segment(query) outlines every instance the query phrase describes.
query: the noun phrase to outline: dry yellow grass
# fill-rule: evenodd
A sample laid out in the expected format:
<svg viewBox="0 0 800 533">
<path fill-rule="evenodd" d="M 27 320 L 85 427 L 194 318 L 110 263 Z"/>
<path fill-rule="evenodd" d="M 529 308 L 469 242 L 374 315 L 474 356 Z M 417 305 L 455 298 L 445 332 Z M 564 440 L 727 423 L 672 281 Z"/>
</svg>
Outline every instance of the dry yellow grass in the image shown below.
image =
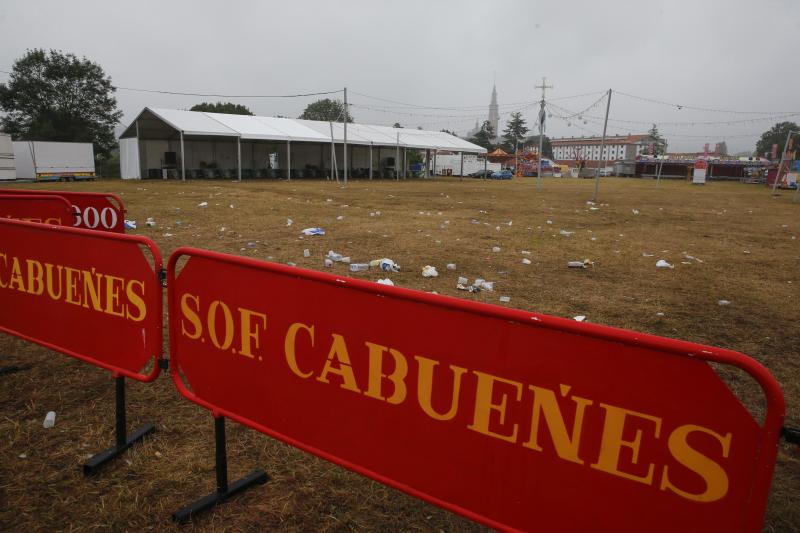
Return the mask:
<svg viewBox="0 0 800 533">
<path fill-rule="evenodd" d="M 763 187 L 717 182 L 701 187 L 679 182 L 603 179 L 598 210 L 589 210 L 592 180 L 546 180 L 540 193 L 530 177 L 505 182 L 441 179 L 426 181 L 354 181 L 346 189 L 329 182 L 137 182 L 103 181 L 49 187 L 120 193 L 139 230 L 130 232 L 152 237 L 166 257 L 176 246 L 189 245 L 323 270 L 323 256 L 330 248 L 360 261 L 389 256 L 403 266 L 403 272 L 390 276 L 397 285 L 493 303 L 505 295 L 516 308 L 562 316 L 586 315 L 589 321 L 734 349 L 749 354 L 767 366 L 780 382 L 787 400 L 787 423 L 800 425 L 800 375 L 796 321 L 800 291 L 800 203 L 793 203 L 791 193 L 774 198 Z M 158 433 L 95 478 L 85 480 L 77 466 L 88 456 L 113 442 L 113 382 L 106 372 L 4 335 L 0 339 L 0 363 L 30 366 L 24 371 L 0 377 L 0 521 L 2 530 L 176 530 L 169 513 L 213 489 L 213 433 L 210 413 L 180 399 L 165 375 L 152 385 L 129 384 L 129 425 L 155 420 Z M 257 467 L 267 470 L 272 480 L 205 515 L 183 530 L 284 531 L 337 530 L 480 530 L 476 525 L 231 423 L 228 430 L 230 479 Z M 800 454 L 782 443 L 765 526 L 768 531 L 800 530 Z M 473 295 L 455 289 L 457 276 L 495 280 L 495 291 Z M 755 397 L 749 382 L 727 372 L 724 376 L 749 404 Z M 590 270 L 567 270 L 566 261 L 589 258 L 596 263 Z M 59 413 L 55 429 L 42 430 L 41 422 L 48 409 Z M 301 228 L 323 226 L 326 236 L 300 238 Z M 420 270 L 426 263 L 438 267 L 439 278 L 422 279 Z M 658 258 L 674 263 L 675 269 L 655 269 Z M 532 265 L 521 264 L 521 250 L 530 250 Z M 156 228 L 144 227 L 145 217 L 155 217 Z M 356 276 L 374 280 L 380 276 L 370 271 Z M 444 268 L 451 261 L 459 266 L 455 273 Z"/>
</svg>

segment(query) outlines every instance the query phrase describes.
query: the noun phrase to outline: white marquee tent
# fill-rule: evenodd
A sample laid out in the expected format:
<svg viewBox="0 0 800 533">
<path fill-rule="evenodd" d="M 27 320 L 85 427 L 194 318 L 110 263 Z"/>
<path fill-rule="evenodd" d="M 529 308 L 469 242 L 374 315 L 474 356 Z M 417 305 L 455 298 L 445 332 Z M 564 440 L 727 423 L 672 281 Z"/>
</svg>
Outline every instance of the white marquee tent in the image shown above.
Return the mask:
<svg viewBox="0 0 800 533">
<path fill-rule="evenodd" d="M 440 150 L 461 153 L 485 153 L 486 149 L 444 132 L 348 123 L 345 133 L 345 124 L 296 119 L 145 108 L 120 136 L 120 155 L 123 178 L 134 178 L 172 176 L 184 179 L 188 177 L 227 177 L 241 179 L 245 177 L 326 177 L 337 171 L 352 176 L 370 177 L 376 176 L 395 177 L 408 176 L 407 150 L 424 150 L 426 162 Z"/>
</svg>

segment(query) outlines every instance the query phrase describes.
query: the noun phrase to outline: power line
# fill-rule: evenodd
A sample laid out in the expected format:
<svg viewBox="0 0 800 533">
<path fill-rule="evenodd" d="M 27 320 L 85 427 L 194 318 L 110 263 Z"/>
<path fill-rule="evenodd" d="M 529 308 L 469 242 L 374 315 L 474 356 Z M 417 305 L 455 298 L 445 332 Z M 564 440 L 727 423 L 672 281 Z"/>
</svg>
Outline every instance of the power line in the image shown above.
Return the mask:
<svg viewBox="0 0 800 533">
<path fill-rule="evenodd" d="M 133 88 L 117 86 L 116 89 L 121 90 L 172 95 L 210 97 L 223 98 L 295 98 L 322 95 L 337 94 L 343 92 L 341 89 L 332 91 L 316 92 L 279 95 L 233 95 L 206 93 L 198 93 L 171 91 L 150 89 Z"/>
<path fill-rule="evenodd" d="M 643 97 L 622 92 L 615 90 L 614 93 L 620 95 L 647 102 L 676 108 L 679 110 L 684 109 L 688 109 L 700 111 L 721 113 L 738 114 L 771 115 L 794 113 L 798 113 L 795 111 L 777 111 L 763 112 L 751 111 L 729 110 L 710 108 L 672 103 L 651 98 Z"/>
</svg>

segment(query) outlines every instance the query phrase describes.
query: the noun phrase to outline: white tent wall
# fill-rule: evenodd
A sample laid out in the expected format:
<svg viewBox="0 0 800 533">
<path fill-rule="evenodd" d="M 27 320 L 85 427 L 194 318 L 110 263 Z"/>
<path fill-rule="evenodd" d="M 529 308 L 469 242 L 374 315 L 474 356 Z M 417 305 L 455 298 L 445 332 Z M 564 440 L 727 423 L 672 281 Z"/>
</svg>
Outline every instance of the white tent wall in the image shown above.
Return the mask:
<svg viewBox="0 0 800 533">
<path fill-rule="evenodd" d="M 120 139 L 119 143 L 120 157 L 120 175 L 122 179 L 140 179 L 141 177 L 139 146 L 138 138 L 128 138 L 126 139 Z"/>
<path fill-rule="evenodd" d="M 33 142 L 25 141 L 13 142 L 13 151 L 16 169 L 16 175 L 18 179 L 35 179 L 36 175 L 34 166 L 33 151 Z"/>
<path fill-rule="evenodd" d="M 438 154 L 436 160 L 436 166 L 435 170 L 436 174 L 450 174 L 455 176 L 459 176 L 461 172 L 461 156 L 458 154 Z M 464 163 L 463 172 L 465 176 L 469 174 L 480 170 L 484 170 L 484 160 L 478 157 L 474 154 L 464 154 Z M 485 164 L 488 171 L 500 171 L 502 166 L 500 163 L 493 163 L 489 162 Z M 433 158 L 431 156 L 431 167 Z"/>
<path fill-rule="evenodd" d="M 5 134 L 0 132 L 0 180 L 4 181 L 17 179 L 16 168 L 12 141 L 10 135 Z"/>
</svg>

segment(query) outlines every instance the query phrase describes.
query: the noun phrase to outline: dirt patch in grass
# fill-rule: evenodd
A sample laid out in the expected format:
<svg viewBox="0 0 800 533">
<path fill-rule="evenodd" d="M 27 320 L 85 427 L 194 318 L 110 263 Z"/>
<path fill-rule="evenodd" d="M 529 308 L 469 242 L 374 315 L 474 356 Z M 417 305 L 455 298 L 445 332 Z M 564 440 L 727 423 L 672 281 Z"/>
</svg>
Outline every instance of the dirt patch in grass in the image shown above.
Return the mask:
<svg viewBox="0 0 800 533">
<path fill-rule="evenodd" d="M 800 293 L 800 205 L 788 194 L 773 198 L 763 187 L 714 182 L 702 187 L 670 181 L 603 179 L 598 204 L 589 205 L 593 187 L 591 180 L 546 180 L 540 193 L 531 178 L 497 181 L 440 179 L 424 181 L 354 181 L 346 189 L 330 182 L 102 181 L 48 187 L 119 193 L 140 229 L 131 232 L 153 238 L 166 258 L 177 246 L 187 245 L 321 270 L 328 249 L 350 256 L 357 262 L 389 256 L 404 267 L 390 278 L 400 286 L 497 304 L 501 296 L 511 297 L 507 306 L 564 317 L 583 315 L 593 322 L 723 347 L 749 354 L 768 367 L 781 384 L 787 401 L 787 423 L 800 426 L 800 364 L 796 318 Z M 179 398 L 166 376 L 149 385 L 129 383 L 129 426 L 155 420 L 158 432 L 95 478 L 85 479 L 78 468 L 88 455 L 107 447 L 113 440 L 113 381 L 108 373 L 28 343 L 5 336 L 0 337 L 0 362 L 30 367 L 0 378 L 0 530 L 179 530 L 169 519 L 170 512 L 213 490 L 213 428 L 210 413 Z M 244 493 L 181 530 L 284 531 L 335 530 L 480 530 L 475 524 L 231 423 L 228 427 L 230 479 L 262 467 L 272 476 L 268 485 Z M 765 525 L 767 531 L 800 530 L 800 454 L 782 443 Z M 471 294 L 455 289 L 457 276 L 495 281 L 495 291 Z M 725 378 L 748 403 L 758 404 L 750 382 L 726 371 Z M 40 424 L 49 409 L 59 413 L 55 428 L 45 431 Z M 326 229 L 325 236 L 302 237 L 299 230 L 316 225 Z M 567 261 L 588 259 L 595 265 L 585 270 L 567 269 Z M 426 280 L 419 272 L 424 265 L 436 266 L 441 276 Z M 373 280 L 386 275 L 372 271 L 353 276 Z M 659 258 L 670 262 L 674 269 L 655 269 Z M 147 216 L 155 219 L 156 227 L 144 226 Z M 446 263 L 457 263 L 457 271 L 446 271 Z M 343 264 L 332 269 L 343 275 Z"/>
</svg>

